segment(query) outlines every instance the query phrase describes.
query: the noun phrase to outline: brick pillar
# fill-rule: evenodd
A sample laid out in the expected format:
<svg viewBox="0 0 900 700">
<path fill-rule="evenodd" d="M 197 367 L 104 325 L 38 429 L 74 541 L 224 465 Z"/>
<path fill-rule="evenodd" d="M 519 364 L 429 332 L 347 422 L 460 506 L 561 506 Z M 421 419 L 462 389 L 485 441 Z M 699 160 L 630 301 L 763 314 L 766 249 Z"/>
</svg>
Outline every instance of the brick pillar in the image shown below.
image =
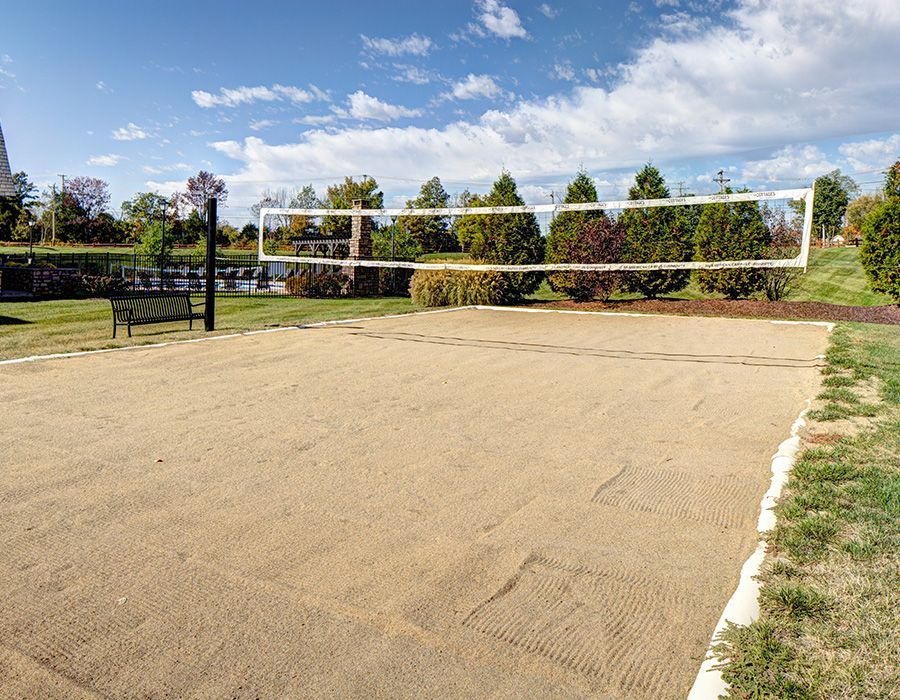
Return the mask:
<svg viewBox="0 0 900 700">
<path fill-rule="evenodd" d="M 355 259 L 371 258 L 373 251 L 371 234 L 372 228 L 372 218 L 368 216 L 358 216 L 352 216 L 351 238 L 349 244 L 349 258 Z M 367 267 L 347 267 L 342 270 L 351 280 L 350 288 L 353 296 L 370 296 L 378 294 L 378 269 Z M 352 203 L 352 210 L 358 210 L 370 208 L 368 200 L 356 199 Z"/>
</svg>

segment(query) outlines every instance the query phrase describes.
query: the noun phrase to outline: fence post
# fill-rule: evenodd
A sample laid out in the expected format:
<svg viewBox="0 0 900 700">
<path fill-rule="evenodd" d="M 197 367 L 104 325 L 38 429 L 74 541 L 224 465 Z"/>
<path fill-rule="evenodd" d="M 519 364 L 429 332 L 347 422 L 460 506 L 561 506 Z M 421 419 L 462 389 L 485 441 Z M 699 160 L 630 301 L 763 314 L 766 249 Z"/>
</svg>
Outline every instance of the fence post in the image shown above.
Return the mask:
<svg viewBox="0 0 900 700">
<path fill-rule="evenodd" d="M 217 221 L 217 199 L 211 196 L 208 200 L 207 211 L 207 237 L 206 260 L 205 319 L 205 330 L 209 332 L 215 330 L 215 273 L 216 257 L 215 253 Z"/>
</svg>

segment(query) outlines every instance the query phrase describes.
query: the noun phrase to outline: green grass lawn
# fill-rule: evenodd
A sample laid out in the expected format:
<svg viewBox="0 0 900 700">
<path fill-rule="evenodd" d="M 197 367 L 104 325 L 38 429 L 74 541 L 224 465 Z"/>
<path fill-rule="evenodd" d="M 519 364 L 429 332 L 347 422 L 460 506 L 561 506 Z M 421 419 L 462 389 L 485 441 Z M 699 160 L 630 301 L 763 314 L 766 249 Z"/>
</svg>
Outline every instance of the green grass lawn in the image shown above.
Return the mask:
<svg viewBox="0 0 900 700">
<path fill-rule="evenodd" d="M 835 431 L 801 454 L 776 510 L 778 523 L 767 539 L 770 551 L 761 573 L 760 618 L 751 625 L 728 627 L 718 648 L 724 679 L 732 686 L 728 698 L 783 698 L 787 700 L 896 697 L 900 656 L 900 619 L 895 598 L 900 586 L 900 335 L 894 327 L 850 323 L 838 325 L 828 352 L 823 391 L 818 398 L 824 404 L 809 416 Z M 869 420 L 857 435 L 842 434 L 848 420 Z M 874 398 L 870 388 L 873 381 L 878 390 Z"/>
<path fill-rule="evenodd" d="M 118 338 L 113 341 L 110 301 L 99 299 L 84 300 L 58 300 L 35 302 L 5 302 L 0 305 L 0 360 L 34 355 L 136 345 L 205 336 L 202 321 L 194 323 L 194 331 L 188 331 L 186 322 L 140 326 L 133 329 L 131 340 L 120 326 Z M 417 309 L 408 298 L 335 299 L 329 300 L 286 298 L 218 298 L 216 304 L 216 333 L 221 334 L 262 328 L 294 325 L 319 321 L 410 312 Z"/>
<path fill-rule="evenodd" d="M 868 287 L 864 273 L 858 258 L 858 248 L 852 247 L 811 249 L 807 272 L 800 277 L 799 282 L 785 300 L 792 301 L 808 301 L 847 305 L 869 306 L 893 304 L 888 296 L 871 291 Z M 701 291 L 694 275 L 688 286 L 683 290 L 667 297 L 673 299 L 725 298 L 719 294 L 711 294 Z M 536 300 L 563 300 L 566 296 L 553 292 L 545 282 L 535 295 Z M 614 294 L 611 298 L 616 301 L 642 298 L 635 294 Z"/>
</svg>

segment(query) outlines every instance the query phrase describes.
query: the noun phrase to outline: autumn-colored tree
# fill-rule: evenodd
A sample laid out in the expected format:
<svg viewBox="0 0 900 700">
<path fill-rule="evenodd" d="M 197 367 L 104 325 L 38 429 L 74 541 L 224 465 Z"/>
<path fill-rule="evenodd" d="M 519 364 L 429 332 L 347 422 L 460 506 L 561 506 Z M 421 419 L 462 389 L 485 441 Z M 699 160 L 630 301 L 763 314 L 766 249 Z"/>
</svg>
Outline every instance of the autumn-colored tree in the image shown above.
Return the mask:
<svg viewBox="0 0 900 700">
<path fill-rule="evenodd" d="M 865 194 L 858 197 L 849 203 L 847 207 L 845 216 L 847 233 L 852 237 L 861 236 L 862 228 L 864 222 L 871 214 L 876 209 L 884 202 L 885 198 L 880 192 L 870 194 Z"/>
<path fill-rule="evenodd" d="M 328 187 L 325 196 L 320 202 L 320 208 L 341 209 L 351 209 L 353 201 L 359 199 L 366 201 L 368 208 L 383 208 L 383 193 L 379 190 L 377 182 L 374 178 L 365 175 L 358 181 L 349 175 L 343 182 Z M 320 226 L 321 234 L 327 236 L 350 237 L 351 233 L 351 216 L 331 216 L 324 218 Z"/>
<path fill-rule="evenodd" d="M 197 212 L 205 226 L 207 219 L 207 207 L 208 199 L 214 197 L 218 199 L 218 205 L 224 205 L 227 201 L 228 191 L 224 180 L 207 171 L 200 170 L 196 176 L 192 176 L 187 180 L 185 192 L 181 193 L 180 198 L 183 203 Z"/>
<path fill-rule="evenodd" d="M 566 261 L 574 263 L 614 263 L 620 260 L 625 234 L 621 223 L 604 214 L 598 217 L 580 221 L 578 234 L 567 241 L 564 253 Z M 558 279 L 556 290 L 566 294 L 576 301 L 582 302 L 594 299 L 607 300 L 617 287 L 621 279 L 621 273 L 602 271 L 574 271 L 565 273 L 563 279 Z"/>
</svg>

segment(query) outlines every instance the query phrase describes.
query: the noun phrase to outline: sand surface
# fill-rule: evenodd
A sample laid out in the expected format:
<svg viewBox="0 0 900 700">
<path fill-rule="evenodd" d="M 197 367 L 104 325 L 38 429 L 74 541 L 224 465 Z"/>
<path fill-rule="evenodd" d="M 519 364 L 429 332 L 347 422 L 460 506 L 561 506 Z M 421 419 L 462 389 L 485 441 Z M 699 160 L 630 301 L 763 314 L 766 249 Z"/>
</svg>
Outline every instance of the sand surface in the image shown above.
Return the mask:
<svg viewBox="0 0 900 700">
<path fill-rule="evenodd" d="M 467 310 L 0 367 L 0 697 L 683 697 L 693 681 L 714 626 L 753 547 L 760 498 L 768 486 L 770 458 L 815 389 L 827 335 L 823 327 L 744 320 L 635 317 Z"/>
</svg>

